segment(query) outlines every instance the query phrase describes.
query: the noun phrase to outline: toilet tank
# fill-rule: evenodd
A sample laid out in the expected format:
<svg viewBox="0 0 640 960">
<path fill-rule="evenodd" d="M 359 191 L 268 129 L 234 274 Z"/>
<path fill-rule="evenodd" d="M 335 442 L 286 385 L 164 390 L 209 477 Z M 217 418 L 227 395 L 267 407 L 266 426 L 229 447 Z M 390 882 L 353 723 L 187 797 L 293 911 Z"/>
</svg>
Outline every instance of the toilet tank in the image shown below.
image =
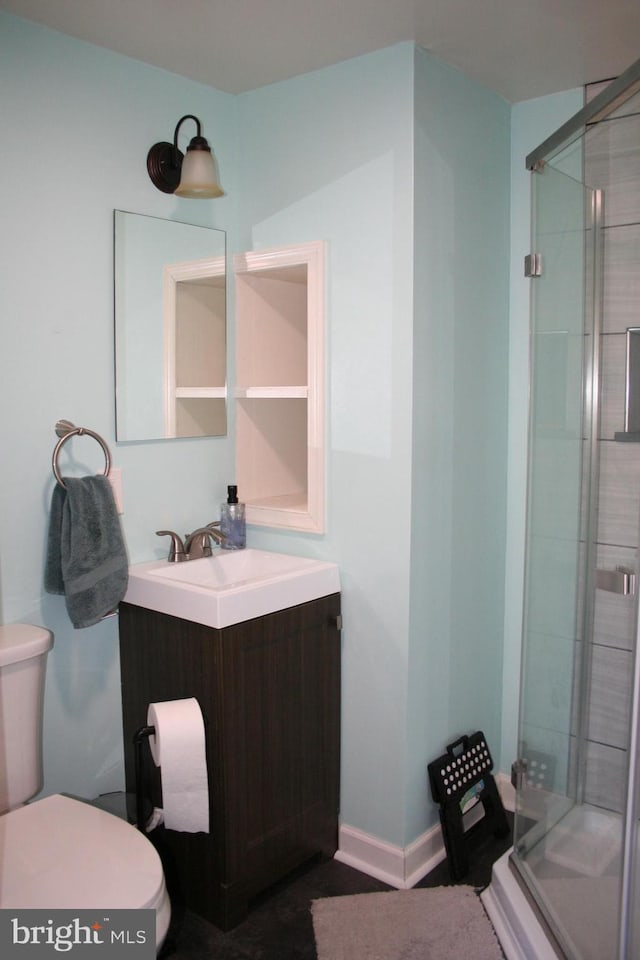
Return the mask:
<svg viewBox="0 0 640 960">
<path fill-rule="evenodd" d="M 30 800 L 42 787 L 42 733 L 44 688 L 47 654 L 53 644 L 53 635 L 43 627 L 25 624 L 0 625 L 0 814 Z"/>
</svg>

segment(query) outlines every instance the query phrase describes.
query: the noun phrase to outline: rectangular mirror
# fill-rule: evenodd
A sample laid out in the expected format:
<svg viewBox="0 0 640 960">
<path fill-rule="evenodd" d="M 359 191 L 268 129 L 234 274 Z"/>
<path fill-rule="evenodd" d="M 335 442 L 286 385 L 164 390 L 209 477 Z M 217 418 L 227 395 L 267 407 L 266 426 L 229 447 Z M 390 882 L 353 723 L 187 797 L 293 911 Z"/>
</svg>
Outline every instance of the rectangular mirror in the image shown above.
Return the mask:
<svg viewBox="0 0 640 960">
<path fill-rule="evenodd" d="M 224 231 L 116 210 L 114 214 L 116 437 L 119 442 L 224 435 L 227 429 L 226 394 L 226 235 Z"/>
</svg>

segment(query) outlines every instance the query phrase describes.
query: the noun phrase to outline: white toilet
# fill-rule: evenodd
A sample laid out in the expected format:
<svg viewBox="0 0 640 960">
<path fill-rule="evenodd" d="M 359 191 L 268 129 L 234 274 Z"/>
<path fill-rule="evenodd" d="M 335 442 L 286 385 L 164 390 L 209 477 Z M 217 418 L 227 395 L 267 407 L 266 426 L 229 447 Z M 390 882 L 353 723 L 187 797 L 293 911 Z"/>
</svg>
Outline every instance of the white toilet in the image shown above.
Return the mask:
<svg viewBox="0 0 640 960">
<path fill-rule="evenodd" d="M 168 929 L 171 911 L 161 861 L 151 842 L 133 826 L 114 815 L 89 804 L 58 794 L 27 804 L 42 787 L 42 718 L 46 657 L 53 644 L 52 633 L 41 627 L 24 624 L 0 626 L 0 821 L 0 909 L 38 908 L 101 909 L 153 908 L 156 912 L 156 950 L 160 949 Z"/>
</svg>

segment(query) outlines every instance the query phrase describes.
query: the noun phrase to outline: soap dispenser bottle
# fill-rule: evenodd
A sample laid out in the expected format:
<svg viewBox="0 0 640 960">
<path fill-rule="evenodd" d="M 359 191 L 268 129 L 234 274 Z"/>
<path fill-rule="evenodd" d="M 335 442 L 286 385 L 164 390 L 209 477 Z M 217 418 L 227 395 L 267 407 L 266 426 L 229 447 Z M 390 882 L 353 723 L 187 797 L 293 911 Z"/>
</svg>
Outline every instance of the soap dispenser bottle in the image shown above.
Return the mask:
<svg viewBox="0 0 640 960">
<path fill-rule="evenodd" d="M 224 538 L 221 544 L 222 549 L 236 550 L 245 548 L 246 544 L 245 504 L 238 501 L 237 485 L 228 485 L 228 493 L 227 502 L 221 505 L 221 517 L 220 528 Z"/>
</svg>

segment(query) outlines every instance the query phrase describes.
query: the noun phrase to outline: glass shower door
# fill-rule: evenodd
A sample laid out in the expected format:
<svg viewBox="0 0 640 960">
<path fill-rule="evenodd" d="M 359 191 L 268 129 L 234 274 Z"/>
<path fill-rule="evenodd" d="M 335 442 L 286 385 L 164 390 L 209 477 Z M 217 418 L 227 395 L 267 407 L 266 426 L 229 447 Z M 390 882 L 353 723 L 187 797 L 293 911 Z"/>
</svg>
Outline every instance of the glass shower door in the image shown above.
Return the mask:
<svg viewBox="0 0 640 960">
<path fill-rule="evenodd" d="M 525 592 L 516 811 L 513 861 L 568 957 L 593 960 L 613 960 L 617 955 L 617 892 L 601 882 L 613 852 L 620 849 L 620 820 L 584 802 L 587 755 L 585 746 L 588 723 L 598 494 L 598 436 L 600 345 L 599 318 L 599 194 L 590 190 L 578 179 L 548 163 L 533 175 L 534 248 L 541 260 L 540 275 L 532 279 L 531 382 Z M 606 893 L 608 907 L 597 930 L 584 935 Z M 571 154 L 563 163 L 577 165 Z"/>
</svg>

